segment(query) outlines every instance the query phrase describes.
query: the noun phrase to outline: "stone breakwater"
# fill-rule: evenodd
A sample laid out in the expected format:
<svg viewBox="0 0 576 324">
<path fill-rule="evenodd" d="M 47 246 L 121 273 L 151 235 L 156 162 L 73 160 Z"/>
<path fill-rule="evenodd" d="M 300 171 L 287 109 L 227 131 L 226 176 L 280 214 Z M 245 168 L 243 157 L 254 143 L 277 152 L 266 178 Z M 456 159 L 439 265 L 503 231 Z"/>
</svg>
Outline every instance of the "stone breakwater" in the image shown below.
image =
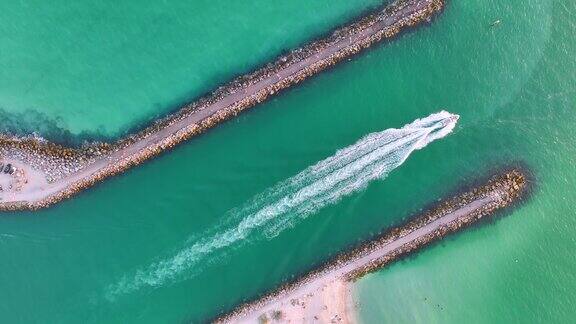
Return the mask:
<svg viewBox="0 0 576 324">
<path fill-rule="evenodd" d="M 393 228 L 358 246 L 347 252 L 341 254 L 317 269 L 310 272 L 295 281 L 286 284 L 254 301 L 240 305 L 231 312 L 216 318 L 213 322 L 242 322 L 270 314 L 288 313 L 292 302 L 311 298 L 337 281 L 347 283 L 355 280 L 370 272 L 377 270 L 425 246 L 478 221 L 489 217 L 520 200 L 528 190 L 528 181 L 524 171 L 517 169 L 510 169 L 495 175 L 484 184 L 446 200 L 416 216 L 402 226 Z"/>
<path fill-rule="evenodd" d="M 27 187 L 0 200 L 0 210 L 38 209 L 49 206 L 78 192 L 108 177 L 124 171 L 212 127 L 265 100 L 269 97 L 314 75 L 380 41 L 394 38 L 402 31 L 431 20 L 444 7 L 444 0 L 398 0 L 390 5 L 369 14 L 348 25 L 337 29 L 327 37 L 312 42 L 283 56 L 252 73 L 244 75 L 217 89 L 209 95 L 183 107 L 175 113 L 159 120 L 139 132 L 122 139 L 115 143 L 90 143 L 79 149 L 68 148 L 34 137 L 19 138 L 0 135 L 0 157 L 6 157 L 19 161 L 22 165 L 44 174 L 46 184 L 39 183 L 27 192 Z"/>
</svg>

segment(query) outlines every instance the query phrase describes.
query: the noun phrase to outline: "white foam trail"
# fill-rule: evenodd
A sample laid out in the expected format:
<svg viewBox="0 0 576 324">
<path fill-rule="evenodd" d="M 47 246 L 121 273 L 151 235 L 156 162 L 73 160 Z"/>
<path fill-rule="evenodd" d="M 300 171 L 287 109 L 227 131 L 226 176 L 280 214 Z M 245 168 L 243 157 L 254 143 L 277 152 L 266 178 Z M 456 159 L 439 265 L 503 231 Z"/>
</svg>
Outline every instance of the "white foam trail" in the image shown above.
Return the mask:
<svg viewBox="0 0 576 324">
<path fill-rule="evenodd" d="M 251 234 L 256 239 L 261 238 L 261 234 L 268 238 L 276 236 L 285 229 L 322 208 L 337 201 L 343 197 L 366 187 L 370 181 L 385 178 L 389 172 L 401 165 L 413 151 L 423 148 L 429 143 L 450 133 L 455 126 L 459 116 L 442 111 L 422 119 L 418 119 L 399 129 L 390 129 L 367 135 L 354 144 L 338 151 L 332 156 L 306 169 L 295 176 L 276 185 L 257 196 L 242 207 L 229 213 L 228 217 L 242 220 L 235 226 L 231 226 L 195 243 L 179 252 L 173 257 L 156 263 L 130 277 L 126 277 L 108 289 L 107 298 L 113 299 L 118 295 L 131 292 L 146 286 L 161 286 L 197 265 L 200 260 L 206 262 L 205 258 L 221 249 L 235 247 L 246 242 L 246 238 Z"/>
</svg>

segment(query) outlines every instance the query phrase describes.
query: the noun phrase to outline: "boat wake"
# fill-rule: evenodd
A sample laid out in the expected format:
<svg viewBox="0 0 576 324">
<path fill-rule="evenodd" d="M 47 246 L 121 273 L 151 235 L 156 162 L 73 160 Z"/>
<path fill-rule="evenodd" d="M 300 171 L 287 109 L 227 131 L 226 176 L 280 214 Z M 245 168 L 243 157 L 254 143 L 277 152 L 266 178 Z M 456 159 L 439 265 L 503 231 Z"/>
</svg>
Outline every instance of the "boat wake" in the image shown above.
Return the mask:
<svg viewBox="0 0 576 324">
<path fill-rule="evenodd" d="M 157 287 L 176 280 L 185 274 L 190 275 L 191 269 L 196 269 L 200 260 L 205 265 L 216 252 L 225 248 L 229 250 L 247 243 L 247 239 L 255 240 L 274 237 L 308 216 L 350 194 L 363 189 L 373 180 L 385 178 L 390 172 L 401 165 L 413 151 L 423 148 L 431 142 L 447 135 L 454 129 L 459 116 L 442 110 L 425 118 L 419 119 L 399 129 L 393 128 L 367 135 L 354 144 L 338 151 L 332 156 L 325 159 L 258 195 L 241 207 L 230 212 L 225 218 L 237 221 L 215 231 L 205 239 L 196 241 L 170 258 L 157 262 L 129 277 L 124 277 L 121 281 L 107 288 L 107 298 L 113 300 L 117 296 L 135 291 L 146 286 Z"/>
</svg>

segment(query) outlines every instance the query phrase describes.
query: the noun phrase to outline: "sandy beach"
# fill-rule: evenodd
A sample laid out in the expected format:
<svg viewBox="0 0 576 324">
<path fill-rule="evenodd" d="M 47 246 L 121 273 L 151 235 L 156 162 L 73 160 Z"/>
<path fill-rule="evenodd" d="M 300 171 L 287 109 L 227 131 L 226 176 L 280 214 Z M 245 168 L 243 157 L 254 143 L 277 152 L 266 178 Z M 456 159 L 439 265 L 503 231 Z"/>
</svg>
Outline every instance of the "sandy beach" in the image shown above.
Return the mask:
<svg viewBox="0 0 576 324">
<path fill-rule="evenodd" d="M 339 279 L 335 279 L 324 283 L 316 288 L 316 290 L 300 296 L 291 295 L 289 300 L 284 300 L 267 309 L 263 309 L 258 318 L 250 317 L 234 320 L 233 321 L 241 323 L 318 323 L 356 323 L 355 312 L 356 306 L 352 290 L 354 286 L 347 281 Z"/>
</svg>

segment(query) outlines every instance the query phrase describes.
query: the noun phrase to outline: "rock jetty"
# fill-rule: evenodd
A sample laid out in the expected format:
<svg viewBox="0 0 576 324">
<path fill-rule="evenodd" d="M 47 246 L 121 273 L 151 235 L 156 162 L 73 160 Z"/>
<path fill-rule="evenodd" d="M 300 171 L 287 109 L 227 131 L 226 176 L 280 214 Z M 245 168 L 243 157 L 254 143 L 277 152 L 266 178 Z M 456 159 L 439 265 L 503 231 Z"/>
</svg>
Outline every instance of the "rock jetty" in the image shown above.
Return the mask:
<svg viewBox="0 0 576 324">
<path fill-rule="evenodd" d="M 492 176 L 487 182 L 447 199 L 422 213 L 413 217 L 405 224 L 391 229 L 330 260 L 322 266 L 293 281 L 286 284 L 254 301 L 243 304 L 213 321 L 220 323 L 233 322 L 237 323 L 248 322 L 256 322 L 264 317 L 269 320 L 277 317 L 298 322 L 312 322 L 320 318 L 353 318 L 345 301 L 340 303 L 342 307 L 333 309 L 331 313 L 325 313 L 331 309 L 327 305 L 331 303 L 325 291 L 347 291 L 333 287 L 342 287 L 372 271 L 379 269 L 448 235 L 489 217 L 519 201 L 528 191 L 527 171 L 517 168 L 504 170 Z M 350 297 L 341 296 L 342 301 Z"/>
<path fill-rule="evenodd" d="M 16 168 L 23 170 L 27 184 L 18 190 L 0 193 L 0 210 L 33 210 L 49 206 L 105 179 L 133 167 L 187 139 L 198 134 L 239 113 L 264 101 L 271 96 L 312 76 L 380 41 L 392 39 L 401 32 L 430 21 L 444 6 L 444 0 L 398 0 L 393 3 L 370 13 L 343 27 L 336 29 L 327 37 L 314 41 L 283 56 L 253 72 L 239 77 L 220 87 L 207 96 L 185 106 L 175 113 L 159 120 L 147 127 L 114 143 L 90 143 L 79 149 L 64 147 L 34 136 L 20 138 L 0 134 L 0 158 L 10 159 Z"/>
</svg>

